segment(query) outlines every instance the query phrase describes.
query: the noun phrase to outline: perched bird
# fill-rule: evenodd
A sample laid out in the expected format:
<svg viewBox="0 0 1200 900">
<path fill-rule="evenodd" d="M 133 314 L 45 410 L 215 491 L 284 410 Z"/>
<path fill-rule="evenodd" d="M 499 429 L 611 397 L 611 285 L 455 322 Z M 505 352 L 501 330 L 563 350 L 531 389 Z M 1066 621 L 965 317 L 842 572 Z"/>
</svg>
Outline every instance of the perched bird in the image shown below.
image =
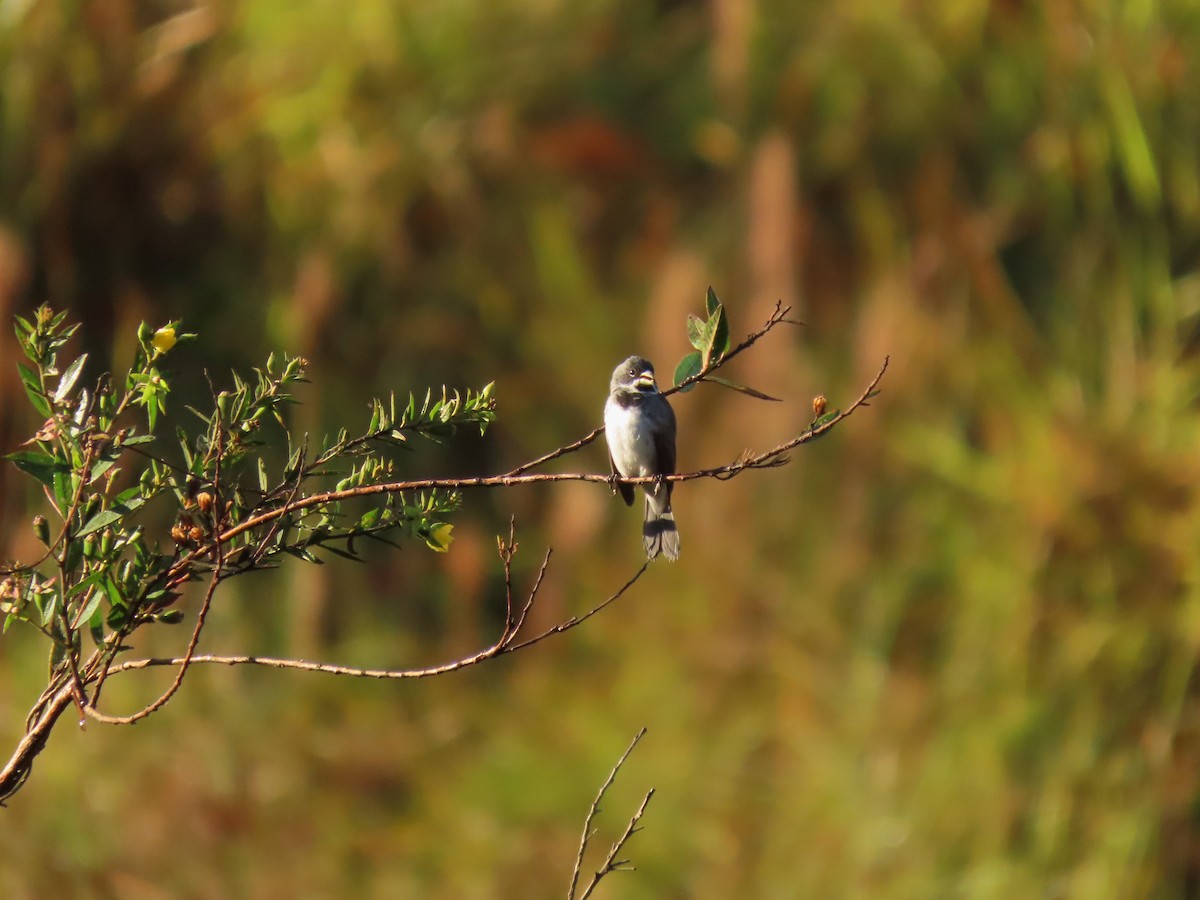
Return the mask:
<svg viewBox="0 0 1200 900">
<path fill-rule="evenodd" d="M 610 462 L 613 473 L 627 478 L 674 474 L 676 464 L 676 422 L 672 408 L 658 389 L 652 364 L 642 357 L 632 356 L 617 366 L 613 373 L 604 415 Z M 644 544 L 648 558 L 653 559 L 661 554 L 673 561 L 679 556 L 679 538 L 671 506 L 672 483 L 666 482 L 642 485 L 645 492 Z M 627 505 L 632 505 L 634 497 L 633 485 L 618 483 L 617 487 Z"/>
</svg>

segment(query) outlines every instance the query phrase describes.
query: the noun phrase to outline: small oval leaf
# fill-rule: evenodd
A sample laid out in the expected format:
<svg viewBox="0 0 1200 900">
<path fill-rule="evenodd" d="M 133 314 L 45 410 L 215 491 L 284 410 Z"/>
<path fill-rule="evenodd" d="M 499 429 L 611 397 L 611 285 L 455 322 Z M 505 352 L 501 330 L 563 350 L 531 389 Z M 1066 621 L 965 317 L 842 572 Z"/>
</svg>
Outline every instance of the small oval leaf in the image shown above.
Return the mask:
<svg viewBox="0 0 1200 900">
<path fill-rule="evenodd" d="M 683 358 L 677 366 L 674 375 L 674 382 L 677 387 L 687 379 L 699 373 L 702 369 L 702 360 L 699 352 L 692 352 Z M 686 392 L 695 387 L 693 383 L 680 388 L 681 392 Z"/>
<path fill-rule="evenodd" d="M 708 325 L 709 341 L 705 349 L 706 365 L 710 366 L 724 357 L 730 346 L 730 335 L 727 317 L 723 307 L 719 306 L 710 318 Z"/>
<path fill-rule="evenodd" d="M 755 398 L 767 401 L 777 402 L 781 402 L 780 398 L 773 397 L 750 387 L 736 383 L 715 375 L 708 375 L 702 380 L 710 381 Z"/>
<path fill-rule="evenodd" d="M 65 399 L 78 380 L 87 357 L 86 353 L 76 359 L 68 368 L 61 377 L 54 395 L 54 402 L 59 403 Z"/>
</svg>

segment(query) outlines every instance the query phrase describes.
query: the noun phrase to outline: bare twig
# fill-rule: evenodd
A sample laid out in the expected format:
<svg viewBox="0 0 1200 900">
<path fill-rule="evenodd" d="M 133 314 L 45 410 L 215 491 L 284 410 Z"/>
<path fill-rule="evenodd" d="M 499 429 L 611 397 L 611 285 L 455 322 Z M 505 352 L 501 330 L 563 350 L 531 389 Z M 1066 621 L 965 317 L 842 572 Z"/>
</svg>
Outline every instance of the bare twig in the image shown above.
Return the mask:
<svg viewBox="0 0 1200 900">
<path fill-rule="evenodd" d="M 591 896 L 595 888 L 605 876 L 614 871 L 633 871 L 634 867 L 626 860 L 616 858 L 630 838 L 641 829 L 638 825 L 645 812 L 649 802 L 655 793 L 655 789 L 651 788 L 644 797 L 638 809 L 630 819 L 624 832 L 612 846 L 601 868 L 595 872 L 591 881 L 578 900 L 586 900 Z"/>
<path fill-rule="evenodd" d="M 434 666 L 410 669 L 370 669 L 294 659 L 246 655 L 201 655 L 190 658 L 190 664 L 256 665 L 272 668 L 316 672 L 326 674 L 390 680 L 426 678 L 460 670 L 535 644 L 551 636 L 573 629 L 614 602 L 630 589 L 649 567 L 645 562 L 638 571 L 614 593 L 585 613 L 571 618 L 525 641 L 516 641 L 544 577 L 550 558 L 548 550 L 528 597 L 511 630 L 507 629 L 496 642 L 474 654 Z M 178 666 L 184 661 L 179 658 L 148 658 L 128 661 L 111 667 L 110 674 L 162 666 Z"/>
<path fill-rule="evenodd" d="M 646 561 L 630 579 L 617 591 L 585 613 L 571 618 L 525 641 L 512 644 L 508 649 L 510 653 L 540 642 L 549 637 L 572 629 L 603 610 L 620 598 L 646 571 L 650 561 Z"/>
<path fill-rule="evenodd" d="M 125 725 L 134 724 L 152 714 L 167 704 L 181 686 L 189 666 L 195 661 L 195 650 L 202 632 L 215 590 L 221 579 L 219 565 L 211 577 L 190 639 L 183 657 L 176 662 L 179 668 L 171 684 L 160 697 L 136 712 L 126 716 L 113 716 L 102 713 L 94 706 L 99 693 L 98 689 L 92 702 L 83 708 L 88 716 L 104 724 Z M 106 668 L 106 676 L 121 670 L 121 666 Z"/>
<path fill-rule="evenodd" d="M 591 826 L 600 809 L 600 804 L 615 780 L 618 773 L 647 730 L 644 726 L 637 734 L 614 766 L 592 803 L 586 816 L 566 900 L 575 900 L 584 858 L 589 843 L 595 832 Z M 597 870 L 579 900 L 586 900 L 603 877 L 610 872 L 627 867 L 628 860 L 618 860 L 617 856 L 625 844 L 638 829 L 637 825 L 655 791 L 650 789 L 619 839 L 613 844 L 601 868 Z"/>
</svg>

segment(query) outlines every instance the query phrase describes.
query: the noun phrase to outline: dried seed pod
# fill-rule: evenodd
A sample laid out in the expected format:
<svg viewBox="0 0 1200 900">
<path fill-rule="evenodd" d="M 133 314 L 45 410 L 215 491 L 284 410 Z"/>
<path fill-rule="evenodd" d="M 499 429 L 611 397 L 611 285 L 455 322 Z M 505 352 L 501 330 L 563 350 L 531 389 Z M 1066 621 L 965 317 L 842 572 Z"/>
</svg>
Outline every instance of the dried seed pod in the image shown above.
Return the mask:
<svg viewBox="0 0 1200 900">
<path fill-rule="evenodd" d="M 827 400 L 824 395 L 818 395 L 813 398 L 812 405 L 814 416 L 819 418 L 821 416 L 825 413 L 827 406 Z"/>
</svg>

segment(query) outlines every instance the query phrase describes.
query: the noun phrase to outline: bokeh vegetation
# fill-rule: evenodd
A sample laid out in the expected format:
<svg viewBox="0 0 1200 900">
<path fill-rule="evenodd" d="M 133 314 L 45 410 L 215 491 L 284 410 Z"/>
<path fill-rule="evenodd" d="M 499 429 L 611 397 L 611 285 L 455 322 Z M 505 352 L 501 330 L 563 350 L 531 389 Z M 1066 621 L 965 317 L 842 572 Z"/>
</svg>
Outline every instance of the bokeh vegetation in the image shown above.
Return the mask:
<svg viewBox="0 0 1200 900">
<path fill-rule="evenodd" d="M 176 351 L 175 372 L 244 368 L 272 349 L 307 356 L 320 378 L 296 415 L 315 432 L 344 426 L 348 398 L 433 384 L 496 384 L 500 419 L 488 438 L 412 459 L 431 474 L 499 471 L 596 426 L 613 362 L 640 351 L 666 369 L 687 350 L 685 314 L 700 312 L 708 283 L 728 302 L 734 338 L 757 326 L 780 297 L 808 324 L 758 347 L 730 375 L 786 400 L 774 405 L 704 388 L 677 399 L 683 468 L 717 463 L 795 432 L 818 392 L 842 405 L 891 353 L 886 390 L 869 411 L 780 470 L 682 486 L 675 496 L 684 553 L 676 566 L 656 565 L 623 602 L 556 644 L 423 685 L 368 684 L 235 670 L 196 672 L 168 710 L 135 729 L 60 729 L 0 827 L 0 889 L 8 896 L 227 896 L 530 897 L 563 893 L 587 803 L 634 731 L 650 728 L 604 807 L 601 838 L 652 784 L 658 794 L 629 852 L 640 869 L 601 886 L 608 897 L 1184 897 L 1200 884 L 1200 598 L 1196 328 L 1200 305 L 1200 10 L 1192 2 L 774 2 L 518 2 L 9 0 L 0 14 L 0 319 L 44 301 L 71 312 L 94 367 L 129 365 L 136 322 L 179 320 L 202 337 Z M 288 569 L 229 596 L 214 610 L 205 649 L 317 655 L 353 663 L 420 664 L 475 648 L 491 633 L 499 572 L 491 538 L 515 513 L 527 568 L 547 542 L 556 548 L 544 615 L 576 610 L 617 588 L 640 561 L 636 522 L 601 487 L 579 486 L 468 496 L 452 552 L 380 554 L 370 565 Z M 8 633 L 0 657 L 0 742 L 11 746 L 46 670 L 38 636 Z M 0 555 L 29 556 L 39 493 L 0 470 Z M 11 335 L 0 346 L 0 448 L 7 452 L 39 426 L 22 409 Z M 149 677 L 105 689 L 112 707 L 133 708 L 163 686 Z"/>
</svg>

